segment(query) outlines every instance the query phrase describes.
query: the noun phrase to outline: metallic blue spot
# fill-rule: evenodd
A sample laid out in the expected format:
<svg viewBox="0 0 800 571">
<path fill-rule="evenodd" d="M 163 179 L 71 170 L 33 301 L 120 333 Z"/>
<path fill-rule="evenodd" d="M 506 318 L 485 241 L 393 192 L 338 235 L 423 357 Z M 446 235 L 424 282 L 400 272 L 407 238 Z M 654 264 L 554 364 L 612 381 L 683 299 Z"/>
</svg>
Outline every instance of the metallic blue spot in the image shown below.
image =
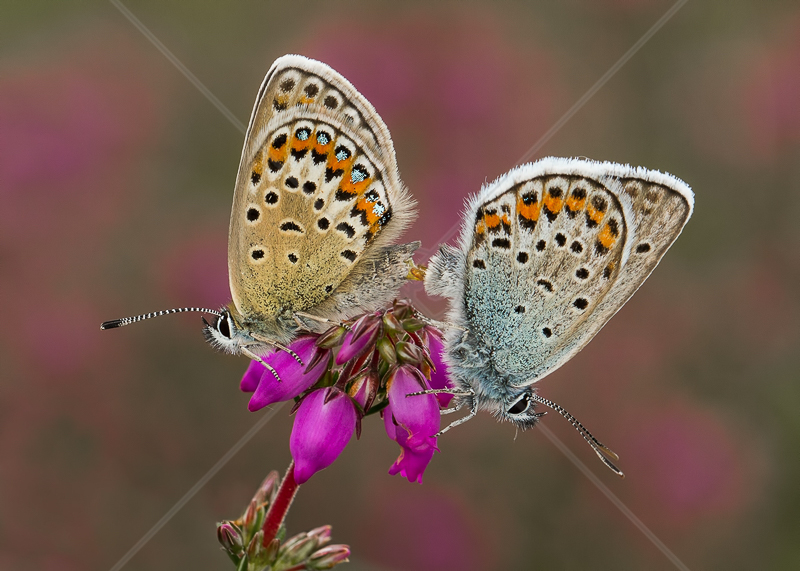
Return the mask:
<svg viewBox="0 0 800 571">
<path fill-rule="evenodd" d="M 303 129 L 299 131 L 298 130 L 297 137 L 298 139 L 304 141 L 308 139 L 310 135 L 310 133 L 307 129 Z"/>
<path fill-rule="evenodd" d="M 330 141 L 329 137 L 324 133 L 319 133 L 317 137 L 317 140 L 320 144 L 325 145 L 329 143 Z"/>
<path fill-rule="evenodd" d="M 386 209 L 385 208 L 382 204 L 378 203 L 376 203 L 373 207 L 373 213 L 378 216 L 380 216 L 384 213 Z"/>
<path fill-rule="evenodd" d="M 354 169 L 351 173 L 351 181 L 354 183 L 361 182 L 367 178 L 367 173 L 362 170 Z"/>
<path fill-rule="evenodd" d="M 339 161 L 341 161 L 349 157 L 349 153 L 344 149 L 340 149 L 335 155 L 336 159 Z"/>
</svg>

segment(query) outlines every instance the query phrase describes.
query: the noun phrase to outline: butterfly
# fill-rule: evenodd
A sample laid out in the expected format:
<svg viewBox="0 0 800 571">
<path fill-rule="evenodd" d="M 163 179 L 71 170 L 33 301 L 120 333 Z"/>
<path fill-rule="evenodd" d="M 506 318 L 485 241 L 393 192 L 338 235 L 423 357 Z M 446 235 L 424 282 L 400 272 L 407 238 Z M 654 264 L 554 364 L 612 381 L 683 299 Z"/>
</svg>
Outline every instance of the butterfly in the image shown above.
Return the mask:
<svg viewBox="0 0 800 571">
<path fill-rule="evenodd" d="M 377 308 L 392 300 L 408 275 L 411 256 L 420 243 L 393 243 L 416 216 L 415 203 L 400 180 L 391 135 L 373 106 L 344 77 L 323 63 L 297 55 L 285 55 L 274 62 L 261 85 L 248 126 L 235 185 L 228 244 L 229 279 L 232 301 L 218 311 L 204 308 L 180 308 L 106 322 L 102 329 L 118 327 L 156 316 L 187 311 L 202 311 L 216 316 L 212 323 L 205 322 L 204 335 L 215 348 L 257 360 L 279 378 L 277 372 L 259 356 L 278 348 L 298 358 L 287 346 L 301 330 L 317 330 Z"/>
<path fill-rule="evenodd" d="M 449 298 L 444 353 L 454 387 L 454 408 L 469 407 L 469 415 L 454 422 L 446 430 L 473 417 L 482 409 L 523 429 L 533 427 L 543 413 L 534 411 L 538 402 L 562 413 L 580 432 L 607 465 L 622 475 L 607 457 L 617 458 L 560 406 L 538 395 L 534 384 L 563 365 L 583 348 L 645 281 L 683 229 L 692 212 L 695 198 L 689 186 L 675 177 L 657 171 L 606 162 L 569 158 L 547 158 L 515 168 L 485 187 L 468 202 L 457 247 L 443 245 L 430 260 L 425 278 L 426 293 Z"/>
</svg>

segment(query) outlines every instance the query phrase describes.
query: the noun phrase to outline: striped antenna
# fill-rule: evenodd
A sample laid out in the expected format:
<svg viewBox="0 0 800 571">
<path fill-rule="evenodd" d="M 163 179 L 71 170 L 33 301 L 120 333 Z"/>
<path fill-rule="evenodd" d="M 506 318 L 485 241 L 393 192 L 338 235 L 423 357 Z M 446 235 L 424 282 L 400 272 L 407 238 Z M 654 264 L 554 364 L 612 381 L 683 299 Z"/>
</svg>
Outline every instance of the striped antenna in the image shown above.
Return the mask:
<svg viewBox="0 0 800 571">
<path fill-rule="evenodd" d="M 570 422 L 592 448 L 603 463 L 617 475 L 624 478 L 623 472 L 615 466 L 612 460 L 618 461 L 619 457 L 607 447 L 601 443 L 573 416 L 562 407 L 555 403 L 532 392 L 529 397 L 534 401 L 549 407 L 557 412 Z"/>
<path fill-rule="evenodd" d="M 119 319 L 103 322 L 101 325 L 101 330 L 104 330 L 121 327 L 144 320 L 170 314 L 186 312 L 200 312 L 212 314 L 221 317 L 222 313 L 216 310 L 205 308 L 198 308 L 193 307 L 189 308 L 178 308 L 149 313 L 136 316 Z"/>
</svg>

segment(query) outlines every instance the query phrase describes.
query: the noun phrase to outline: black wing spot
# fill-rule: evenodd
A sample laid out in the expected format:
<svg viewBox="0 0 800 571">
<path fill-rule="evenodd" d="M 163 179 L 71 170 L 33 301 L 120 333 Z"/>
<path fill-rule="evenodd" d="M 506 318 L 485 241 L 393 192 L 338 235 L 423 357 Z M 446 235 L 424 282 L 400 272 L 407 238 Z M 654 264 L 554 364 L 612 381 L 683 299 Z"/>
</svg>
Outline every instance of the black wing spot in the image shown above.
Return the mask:
<svg viewBox="0 0 800 571">
<path fill-rule="evenodd" d="M 304 89 L 304 91 L 307 97 L 312 98 L 316 96 L 317 95 L 319 91 L 319 87 L 317 85 L 313 84 L 308 84 Z"/>
<path fill-rule="evenodd" d="M 317 187 L 316 185 L 317 184 L 312 181 L 306 181 L 303 185 L 303 192 L 310 195 L 314 193 L 315 192 Z"/>
<path fill-rule="evenodd" d="M 636 248 L 636 252 L 639 253 L 644 253 L 648 252 L 652 249 L 651 248 L 650 244 L 646 243 L 640 243 Z"/>
<path fill-rule="evenodd" d="M 298 260 L 298 259 L 297 255 L 293 253 L 289 253 L 287 257 L 292 264 L 296 264 Z"/>
<path fill-rule="evenodd" d="M 271 191 L 265 195 L 265 202 L 268 204 L 275 204 L 277 203 L 279 198 L 278 194 L 272 191 Z"/>
<path fill-rule="evenodd" d="M 325 97 L 325 98 L 323 102 L 324 106 L 332 110 L 337 108 L 339 103 L 337 99 L 333 96 L 328 95 L 330 96 Z"/>
<path fill-rule="evenodd" d="M 327 167 L 325 173 L 325 181 L 326 183 L 330 182 L 333 178 L 338 177 L 343 175 L 343 169 L 332 169 L 331 167 Z"/>
<path fill-rule="evenodd" d="M 260 211 L 258 209 L 254 208 L 249 208 L 246 215 L 248 221 L 253 222 L 259 219 L 260 215 Z"/>
<path fill-rule="evenodd" d="M 604 279 L 608 279 L 610 278 L 612 273 L 612 269 L 610 265 L 605 267 L 602 274 Z"/>
<path fill-rule="evenodd" d="M 251 252 L 251 255 L 252 259 L 257 260 L 264 258 L 265 254 L 263 250 L 261 249 L 256 249 Z"/>
<path fill-rule="evenodd" d="M 345 250 L 340 253 L 341 256 L 345 258 L 351 262 L 354 262 L 357 256 L 356 252 L 355 252 L 351 250 Z"/>
<path fill-rule="evenodd" d="M 299 161 L 305 157 L 305 156 L 308 152 L 308 148 L 297 150 L 293 148 L 292 148 L 290 152 L 293 158 L 297 161 Z"/>
<path fill-rule="evenodd" d="M 285 102 L 279 102 L 278 99 L 273 99 L 273 106 L 276 111 L 282 111 L 287 109 L 287 103 Z"/>
<path fill-rule="evenodd" d="M 523 203 L 527 206 L 537 203 L 538 199 L 538 195 L 535 191 L 531 191 L 522 195 L 522 199 Z"/>
<path fill-rule="evenodd" d="M 355 229 L 351 225 L 346 222 L 341 222 L 336 226 L 336 230 L 344 233 L 348 238 L 352 238 L 355 234 Z"/>
<path fill-rule="evenodd" d="M 292 189 L 294 189 L 298 188 L 299 184 L 299 182 L 297 178 L 293 177 L 288 177 L 285 181 L 286 186 Z"/>
<path fill-rule="evenodd" d="M 254 170 L 251 174 L 251 181 L 253 185 L 255 185 L 259 183 L 261 178 L 261 174 L 255 171 Z"/>
<path fill-rule="evenodd" d="M 317 222 L 318 227 L 322 230 L 326 230 L 329 228 L 330 224 L 329 220 L 327 218 L 323 217 L 324 218 L 320 218 Z"/>
<path fill-rule="evenodd" d="M 559 187 L 555 186 L 555 187 L 548 188 L 548 194 L 552 197 L 556 198 L 560 198 L 563 194 L 563 189 Z"/>
<path fill-rule="evenodd" d="M 553 292 L 553 286 L 551 282 L 547 280 L 543 279 L 539 279 L 536 283 L 540 287 L 548 292 Z"/>
<path fill-rule="evenodd" d="M 576 272 L 575 274 L 577 278 L 582 279 L 586 279 L 589 277 L 589 273 L 588 269 L 584 268 L 579 268 Z"/>
<path fill-rule="evenodd" d="M 581 253 L 583 250 L 583 246 L 577 241 L 573 241 L 573 242 L 570 247 L 571 251 L 575 253 Z"/>
<path fill-rule="evenodd" d="M 585 310 L 588 306 L 588 302 L 589 301 L 584 298 L 577 298 L 573 303 L 574 306 L 580 310 Z"/>
<path fill-rule="evenodd" d="M 325 161 L 327 157 L 327 153 L 320 153 L 315 150 L 315 149 L 312 149 L 312 153 L 311 154 L 314 165 L 317 165 Z"/>
<path fill-rule="evenodd" d="M 515 307 L 514 311 L 517 313 L 525 313 L 526 310 L 525 307 L 520 305 L 520 306 Z"/>
<path fill-rule="evenodd" d="M 295 86 L 295 82 L 292 78 L 288 78 L 281 82 L 280 87 L 283 92 L 288 92 L 292 90 Z"/>
<path fill-rule="evenodd" d="M 598 255 L 604 255 L 608 253 L 609 252 L 609 248 L 605 247 L 599 240 L 595 243 L 595 253 Z"/>
<path fill-rule="evenodd" d="M 556 242 L 559 247 L 563 247 L 566 243 L 566 237 L 561 233 L 557 233 L 555 237 Z"/>
<path fill-rule="evenodd" d="M 547 338 L 550 338 L 552 335 L 552 331 L 550 328 L 546 327 L 545 326 L 542 330 L 543 335 Z"/>
<path fill-rule="evenodd" d="M 510 249 L 511 245 L 509 240 L 505 238 L 494 238 L 491 244 L 493 247 L 505 249 Z"/>
<path fill-rule="evenodd" d="M 608 223 L 608 227 L 611 234 L 616 239 L 619 235 L 619 228 L 618 221 L 615 219 L 610 219 Z"/>
<path fill-rule="evenodd" d="M 538 251 L 542 251 L 545 249 L 546 245 L 546 244 L 545 240 L 539 240 L 536 245 L 536 250 Z"/>
<path fill-rule="evenodd" d="M 480 259 L 475 259 L 472 264 L 474 268 L 485 269 L 486 267 L 484 260 Z"/>
<path fill-rule="evenodd" d="M 269 168 L 271 172 L 277 172 L 283 167 L 284 163 L 284 161 L 275 161 L 271 159 L 268 159 L 267 163 Z"/>
<path fill-rule="evenodd" d="M 320 210 L 322 209 L 324 205 L 324 200 L 321 198 L 317 198 L 314 204 L 314 209 L 316 210 Z"/>
<path fill-rule="evenodd" d="M 288 139 L 287 134 L 283 133 L 275 138 L 272 143 L 272 147 L 277 150 L 278 150 L 283 147 L 284 143 L 285 145 Z"/>
<path fill-rule="evenodd" d="M 355 193 L 351 193 L 345 192 L 340 188 L 335 191 L 335 200 L 338 201 L 346 202 L 356 198 L 357 195 Z"/>
<path fill-rule="evenodd" d="M 520 251 L 517 256 L 517 261 L 523 264 L 527 263 L 529 256 L 527 252 Z"/>
<path fill-rule="evenodd" d="M 331 285 L 327 285 L 325 288 L 325 292 L 327 293 L 331 293 L 333 290 L 333 286 Z"/>
<path fill-rule="evenodd" d="M 294 232 L 303 233 L 302 229 L 296 222 L 292 221 L 288 221 L 280 224 L 280 230 L 286 232 Z"/>
<path fill-rule="evenodd" d="M 592 199 L 592 206 L 600 212 L 606 212 L 608 205 L 607 201 L 603 197 L 599 196 L 594 196 Z"/>
<path fill-rule="evenodd" d="M 582 200 L 586 198 L 587 194 L 586 190 L 583 188 L 577 188 L 572 191 L 571 196 L 579 200 Z"/>
</svg>

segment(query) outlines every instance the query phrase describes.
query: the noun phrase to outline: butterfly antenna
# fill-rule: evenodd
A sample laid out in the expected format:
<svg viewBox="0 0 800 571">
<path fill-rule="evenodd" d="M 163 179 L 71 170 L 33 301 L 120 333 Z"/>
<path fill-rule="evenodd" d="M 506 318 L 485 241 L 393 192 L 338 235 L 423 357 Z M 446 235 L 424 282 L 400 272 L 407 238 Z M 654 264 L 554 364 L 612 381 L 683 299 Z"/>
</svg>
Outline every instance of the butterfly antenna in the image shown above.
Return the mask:
<svg viewBox="0 0 800 571">
<path fill-rule="evenodd" d="M 149 313 L 136 316 L 119 319 L 103 322 L 101 325 L 101 330 L 104 330 L 121 327 L 144 320 L 170 314 L 186 312 L 200 312 L 212 314 L 221 317 L 222 313 L 216 310 L 205 308 L 198 308 L 193 307 L 189 308 L 178 308 Z"/>
<path fill-rule="evenodd" d="M 618 455 L 600 442 L 572 415 L 561 406 L 553 402 L 534 393 L 530 395 L 531 400 L 542 404 L 552 409 L 562 415 L 582 436 L 586 442 L 590 445 L 597 455 L 606 466 L 619 476 L 624 478 L 623 472 L 618 468 L 614 464 L 611 460 L 618 461 L 619 459 Z"/>
</svg>

